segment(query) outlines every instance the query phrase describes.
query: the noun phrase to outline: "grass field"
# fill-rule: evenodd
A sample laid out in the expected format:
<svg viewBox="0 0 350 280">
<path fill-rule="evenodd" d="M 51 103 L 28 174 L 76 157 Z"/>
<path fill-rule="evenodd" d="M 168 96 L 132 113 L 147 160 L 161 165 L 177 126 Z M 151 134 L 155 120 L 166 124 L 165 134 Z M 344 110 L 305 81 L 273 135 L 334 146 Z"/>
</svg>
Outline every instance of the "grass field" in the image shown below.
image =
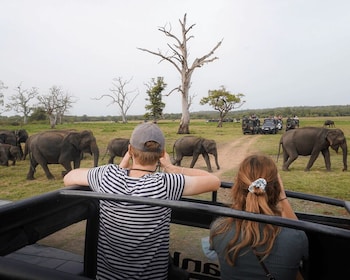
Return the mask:
<svg viewBox="0 0 350 280">
<path fill-rule="evenodd" d="M 330 149 L 331 155 L 332 171 L 327 173 L 322 155 L 321 154 L 309 172 L 303 172 L 309 157 L 300 157 L 290 166 L 291 172 L 281 172 L 282 179 L 289 190 L 320 195 L 346 200 L 350 200 L 350 193 L 348 189 L 350 182 L 349 172 L 342 172 L 342 158 L 341 149 L 338 155 Z M 48 180 L 39 165 L 35 174 L 35 180 L 29 181 L 25 179 L 29 168 L 29 158 L 24 161 L 18 161 L 15 166 L 0 166 L 0 176 L 1 180 L 0 195 L 0 199 L 11 200 L 17 200 L 32 196 L 60 188 L 64 185 L 60 174 L 64 167 L 57 164 L 51 164 L 49 168 L 56 178 L 56 180 Z M 69 123 L 57 126 L 57 129 L 75 129 L 80 130 L 87 129 L 93 131 L 96 138 L 100 151 L 100 156 L 99 165 L 107 163 L 108 157 L 105 153 L 108 142 L 115 137 L 130 137 L 131 132 L 137 123 L 131 122 L 126 124 L 118 123 L 85 123 Z M 190 127 L 190 131 L 192 135 L 200 136 L 211 139 L 215 139 L 219 145 L 243 137 L 247 137 L 242 132 L 240 123 L 224 123 L 223 128 L 217 128 L 215 123 L 208 123 L 203 120 L 191 120 Z M 256 141 L 253 148 L 277 158 L 279 140 L 284 130 L 281 130 L 278 135 L 265 135 Z M 169 153 L 172 153 L 172 146 L 175 140 L 183 135 L 177 135 L 178 121 L 160 121 L 159 125 L 164 132 L 167 141 L 166 148 Z M 349 143 L 350 131 L 350 118 L 334 117 L 336 127 L 342 129 Z M 325 118 L 302 118 L 300 122 L 301 127 L 308 126 L 313 126 L 322 127 L 324 122 Z M 23 127 L 30 135 L 41 131 L 50 130 L 48 124 L 35 125 L 29 124 Z M 92 158 L 87 154 L 82 161 L 81 167 L 92 167 Z M 224 181 L 230 180 L 234 173 L 234 170 L 227 170 L 224 174 L 230 174 L 221 179 Z M 18 129 L 18 127 L 7 126 L 0 129 Z M 281 154 L 277 164 L 281 169 L 282 161 Z M 116 162 L 119 162 L 120 158 L 116 158 Z"/>
<path fill-rule="evenodd" d="M 316 161 L 310 172 L 303 172 L 309 157 L 299 157 L 291 166 L 291 172 L 280 172 L 287 190 L 320 195 L 345 200 L 350 200 L 349 186 L 350 182 L 349 171 L 342 173 L 342 155 L 330 150 L 331 154 L 332 171 L 327 173 L 322 155 Z M 29 168 L 29 160 L 22 161 L 18 161 L 15 166 L 0 166 L 0 199 L 11 200 L 18 200 L 58 189 L 63 187 L 61 172 L 64 168 L 56 163 L 48 166 L 57 179 L 49 181 L 39 165 L 35 174 L 35 180 L 29 181 L 25 179 Z M 267 135 L 253 136 L 243 135 L 240 123 L 224 123 L 223 128 L 217 128 L 215 123 L 207 123 L 203 120 L 191 120 L 190 129 L 190 134 L 216 140 L 219 146 L 241 138 L 257 137 L 252 150 L 261 151 L 277 159 L 279 139 L 284 130 L 275 135 Z M 59 125 L 56 129 L 75 129 L 79 130 L 88 129 L 94 132 L 100 151 L 99 166 L 108 162 L 108 155 L 104 156 L 109 140 L 116 137 L 129 137 L 133 129 L 138 123 L 132 122 L 126 124 L 118 123 L 85 123 L 78 123 Z M 205 256 L 201 254 L 201 238 L 208 236 L 208 230 L 192 227 L 171 224 L 171 251 L 178 251 L 183 252 L 185 256 L 206 260 Z M 40 243 L 76 253 L 82 254 L 84 249 L 84 236 L 85 228 L 84 223 L 80 222 L 40 241 Z M 307 202 L 301 200 L 291 199 L 291 203 L 296 211 L 348 217 L 350 216 L 343 208 L 335 207 L 329 207 L 323 204 Z M 178 121 L 160 121 L 159 124 L 166 137 L 166 149 L 171 155 L 173 142 L 181 136 L 176 133 L 179 125 Z M 333 118 L 337 127 L 343 130 L 349 143 L 350 129 L 350 117 L 348 118 Z M 308 126 L 322 127 L 324 122 L 325 118 L 300 119 L 301 127 Z M 27 125 L 23 127 L 30 135 L 42 131 L 49 130 L 49 125 Z M 224 181 L 232 181 L 236 170 L 233 168 L 225 171 L 220 179 Z M 92 158 L 86 154 L 80 166 L 85 167 L 92 167 Z M 276 163 L 281 171 L 282 158 Z M 1 127 L 1 129 L 18 129 L 18 127 Z M 209 195 L 204 195 L 204 199 L 210 199 Z M 190 164 L 184 160 L 182 165 Z M 119 162 L 120 158 L 116 158 L 115 162 Z"/>
</svg>

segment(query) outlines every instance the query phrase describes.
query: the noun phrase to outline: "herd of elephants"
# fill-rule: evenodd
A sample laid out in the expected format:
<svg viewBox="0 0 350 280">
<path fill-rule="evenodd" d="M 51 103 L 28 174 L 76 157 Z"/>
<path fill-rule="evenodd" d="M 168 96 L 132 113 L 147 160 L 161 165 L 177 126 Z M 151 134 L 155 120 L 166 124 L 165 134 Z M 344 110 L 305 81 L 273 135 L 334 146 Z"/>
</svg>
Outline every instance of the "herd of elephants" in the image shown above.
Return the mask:
<svg viewBox="0 0 350 280">
<path fill-rule="evenodd" d="M 72 169 L 72 161 L 74 169 L 80 167 L 80 163 L 83 157 L 83 153 L 88 153 L 93 156 L 94 166 L 98 166 L 99 154 L 99 150 L 96 139 L 91 131 L 59 130 L 40 132 L 29 136 L 26 130 L 22 129 L 18 130 L 0 130 L 0 165 L 4 166 L 8 166 L 10 160 L 14 166 L 17 160 L 25 160 L 28 155 L 30 162 L 29 170 L 27 174 L 27 180 L 33 180 L 36 168 L 39 164 L 43 169 L 48 179 L 55 179 L 48 167 L 48 164 L 60 164 L 66 169 L 62 173 L 63 176 Z M 331 167 L 329 147 L 333 148 L 337 153 L 340 147 L 343 153 L 343 171 L 347 170 L 347 144 L 345 136 L 342 130 L 338 128 L 324 127 L 303 127 L 285 131 L 281 137 L 279 147 L 278 155 L 282 146 L 283 152 L 283 161 L 282 170 L 288 170 L 291 163 L 297 159 L 299 155 L 306 156 L 311 156 L 304 171 L 308 172 L 321 152 L 323 156 L 327 170 L 330 171 Z M 209 172 L 212 172 L 209 154 L 214 156 L 217 169 L 219 169 L 217 146 L 215 140 L 208 139 L 194 136 L 185 136 L 176 140 L 173 146 L 174 164 L 180 165 L 184 156 L 193 156 L 190 166 L 192 169 L 200 155 L 202 155 L 206 163 Z M 107 150 L 110 157 L 108 162 L 113 163 L 116 156 L 122 157 L 126 153 L 129 143 L 129 139 L 125 138 L 113 138 L 108 145 Z M 24 151 L 22 148 L 22 143 L 24 146 Z"/>
</svg>

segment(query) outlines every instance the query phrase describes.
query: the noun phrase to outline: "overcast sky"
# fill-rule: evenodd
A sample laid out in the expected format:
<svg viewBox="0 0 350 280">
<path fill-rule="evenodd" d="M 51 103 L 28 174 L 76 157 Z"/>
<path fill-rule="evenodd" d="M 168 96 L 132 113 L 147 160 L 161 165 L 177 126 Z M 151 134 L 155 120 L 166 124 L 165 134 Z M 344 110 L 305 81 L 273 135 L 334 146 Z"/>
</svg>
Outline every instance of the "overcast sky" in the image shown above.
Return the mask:
<svg viewBox="0 0 350 280">
<path fill-rule="evenodd" d="M 314 106 L 350 104 L 350 1 L 346 0 L 179 0 L 122 0 L 29 0 L 0 0 L 0 80 L 9 88 L 3 91 L 6 101 L 8 96 L 15 93 L 14 89 L 21 83 L 24 90 L 36 86 L 42 95 L 47 94 L 52 86 L 58 86 L 78 100 L 69 113 L 73 115 L 85 115 L 95 116 L 120 115 L 116 105 L 109 105 L 111 100 L 107 98 L 97 101 L 92 99 L 110 93 L 113 79 L 120 77 L 124 80 L 131 80 L 126 89 L 140 95 L 127 114 L 145 114 L 146 85 L 160 75 L 168 85 L 164 93 L 180 85 L 180 75 L 169 62 L 160 62 L 158 57 L 137 49 L 141 48 L 164 52 L 168 50 L 167 43 L 174 44 L 157 29 L 171 23 L 173 33 L 182 36 L 179 21 L 187 13 L 187 25 L 196 24 L 190 33 L 195 37 L 188 42 L 191 64 L 195 58 L 205 55 L 223 38 L 223 42 L 215 54 L 219 59 L 194 71 L 190 93 L 196 95 L 190 111 L 200 111 L 212 108 L 199 105 L 200 99 L 208 94 L 208 90 L 218 89 L 223 86 L 232 93 L 244 93 L 246 102 L 242 109 L 255 109 L 294 106 Z M 181 113 L 180 93 L 173 92 L 170 97 L 164 96 L 165 113 Z"/>
</svg>

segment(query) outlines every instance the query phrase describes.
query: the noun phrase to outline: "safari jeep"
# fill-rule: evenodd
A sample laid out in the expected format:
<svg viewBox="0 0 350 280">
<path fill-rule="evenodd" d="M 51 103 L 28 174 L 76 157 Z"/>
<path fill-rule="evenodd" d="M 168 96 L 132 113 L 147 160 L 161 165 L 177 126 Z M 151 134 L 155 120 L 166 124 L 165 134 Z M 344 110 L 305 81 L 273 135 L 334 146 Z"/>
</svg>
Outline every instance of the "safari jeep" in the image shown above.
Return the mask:
<svg viewBox="0 0 350 280">
<path fill-rule="evenodd" d="M 335 217 L 296 212 L 299 220 L 285 219 L 281 217 L 269 216 L 234 210 L 217 201 L 217 192 L 213 192 L 211 200 L 190 199 L 184 198 L 179 201 L 172 201 L 111 194 L 102 194 L 91 192 L 86 188 L 73 186 L 25 199 L 0 205 L 0 279 L 32 280 L 43 279 L 94 279 L 96 274 L 96 254 L 98 226 L 99 199 L 126 201 L 136 203 L 144 203 L 172 208 L 172 225 L 188 227 L 183 233 L 201 242 L 201 237 L 196 235 L 196 230 L 203 230 L 206 235 L 211 223 L 217 216 L 228 216 L 274 224 L 281 226 L 300 229 L 305 231 L 309 240 L 309 262 L 300 269 L 305 279 L 350 279 L 350 265 L 347 257 L 350 250 L 350 219 L 342 217 Z M 68 254 L 55 256 L 56 251 L 38 261 L 43 254 L 42 250 L 38 252 L 29 249 L 42 239 L 54 233 L 81 221 L 86 221 L 84 251 L 79 262 L 68 258 Z M 186 237 L 174 236 L 181 239 L 176 244 L 184 243 L 194 255 L 189 257 L 180 247 L 172 248 L 171 253 L 175 265 L 187 271 L 192 279 L 220 279 L 220 267 L 216 261 L 206 257 L 201 249 L 196 249 L 195 242 L 186 243 Z M 349 212 L 350 208 L 349 202 L 329 198 L 288 191 L 285 192 L 289 198 L 327 204 L 343 208 Z M 65 269 L 59 269 L 55 266 L 54 259 L 65 262 Z M 230 188 L 232 183 L 222 182 L 221 188 Z M 27 248 L 31 254 L 18 254 Z"/>
<path fill-rule="evenodd" d="M 247 134 L 258 134 L 261 132 L 260 125 L 260 120 L 257 118 L 253 118 L 243 117 L 242 120 L 242 131 L 244 135 Z"/>
</svg>

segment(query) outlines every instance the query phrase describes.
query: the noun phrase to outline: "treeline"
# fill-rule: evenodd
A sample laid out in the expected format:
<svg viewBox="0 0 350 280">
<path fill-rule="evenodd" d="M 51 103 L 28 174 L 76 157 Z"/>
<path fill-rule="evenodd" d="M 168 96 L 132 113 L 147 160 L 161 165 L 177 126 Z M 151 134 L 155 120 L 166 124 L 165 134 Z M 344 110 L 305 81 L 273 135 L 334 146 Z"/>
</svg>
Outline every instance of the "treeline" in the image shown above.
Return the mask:
<svg viewBox="0 0 350 280">
<path fill-rule="evenodd" d="M 267 108 L 263 109 L 235 110 L 230 112 L 227 117 L 234 119 L 240 119 L 245 116 L 250 116 L 254 114 L 260 118 L 268 117 L 273 116 L 281 116 L 285 118 L 296 116 L 301 117 L 330 117 L 350 116 L 350 105 L 331 105 L 329 106 L 310 106 L 288 107 Z M 191 113 L 191 118 L 198 119 L 218 119 L 219 113 L 215 111 L 206 111 L 204 112 L 199 112 Z"/>
<path fill-rule="evenodd" d="M 292 117 L 296 115 L 299 117 L 329 117 L 350 116 L 350 105 L 332 105 L 328 106 L 309 106 L 289 107 L 267 108 L 263 109 L 235 110 L 228 113 L 227 118 L 237 119 L 254 114 L 261 118 L 272 116 L 282 116 L 283 118 Z M 122 118 L 119 116 L 89 116 L 85 115 L 81 116 L 73 116 L 64 116 L 62 122 L 93 122 L 100 121 L 121 122 Z M 217 119 L 220 114 L 216 111 L 200 111 L 190 113 L 191 119 Z M 0 125 L 5 124 L 20 125 L 24 116 L 14 115 L 16 116 L 0 116 Z M 34 115 L 29 117 L 29 122 L 34 123 L 38 122 L 42 123 L 48 121 L 48 118 L 44 115 L 40 115 L 40 118 Z M 173 113 L 171 114 L 164 114 L 162 119 L 169 120 L 179 120 L 181 117 L 181 113 Z M 144 120 L 144 115 L 127 115 L 128 121 Z"/>
</svg>

